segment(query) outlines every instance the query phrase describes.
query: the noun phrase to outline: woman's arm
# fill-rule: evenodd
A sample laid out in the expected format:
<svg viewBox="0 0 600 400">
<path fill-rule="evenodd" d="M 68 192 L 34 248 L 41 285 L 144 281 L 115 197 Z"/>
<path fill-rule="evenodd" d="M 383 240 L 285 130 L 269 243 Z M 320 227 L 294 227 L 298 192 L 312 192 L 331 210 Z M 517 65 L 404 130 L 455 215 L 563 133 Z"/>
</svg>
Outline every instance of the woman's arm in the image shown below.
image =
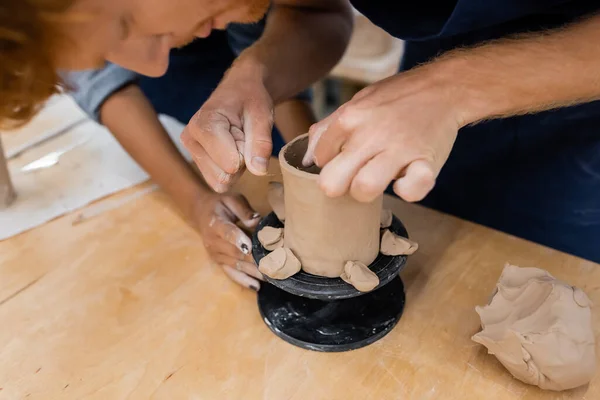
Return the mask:
<svg viewBox="0 0 600 400">
<path fill-rule="evenodd" d="M 138 86 L 131 84 L 115 92 L 102 103 L 99 110 L 100 121 L 107 127 L 130 155 L 134 158 L 167 193 L 186 217 L 203 234 L 203 242 L 212 260 L 219 264 L 230 278 L 243 286 L 258 290 L 262 276 L 258 271 L 249 253 L 252 246 L 249 238 L 235 223 L 240 222 L 247 228 L 254 228 L 258 222 L 259 216 L 241 195 L 218 195 L 208 189 L 179 152 L 160 122 L 154 109 Z"/>
<path fill-rule="evenodd" d="M 107 98 L 101 107 L 99 112 L 100 122 L 106 126 L 125 149 L 151 176 L 153 180 L 167 192 L 187 217 L 193 217 L 195 204 L 202 201 L 211 191 L 204 187 L 200 179 L 181 155 L 160 122 L 154 109 L 141 90 L 137 85 L 129 85 Z"/>
</svg>

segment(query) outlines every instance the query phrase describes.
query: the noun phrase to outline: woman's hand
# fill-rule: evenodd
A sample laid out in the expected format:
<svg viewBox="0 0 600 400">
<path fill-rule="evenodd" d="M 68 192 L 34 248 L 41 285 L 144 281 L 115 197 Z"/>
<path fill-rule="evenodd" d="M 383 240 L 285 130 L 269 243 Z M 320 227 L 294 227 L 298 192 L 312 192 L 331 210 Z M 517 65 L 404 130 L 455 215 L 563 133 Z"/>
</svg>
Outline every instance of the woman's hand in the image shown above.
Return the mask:
<svg viewBox="0 0 600 400">
<path fill-rule="evenodd" d="M 202 201 L 197 203 L 194 214 L 194 220 L 202 235 L 204 244 L 212 260 L 220 265 L 228 277 L 242 286 L 258 291 L 260 287 L 260 282 L 263 278 L 251 256 L 252 244 L 250 238 L 235 224 L 239 222 L 248 229 L 255 228 L 261 216 L 253 210 L 245 198 L 241 195 L 232 195 L 209 193 Z"/>
</svg>

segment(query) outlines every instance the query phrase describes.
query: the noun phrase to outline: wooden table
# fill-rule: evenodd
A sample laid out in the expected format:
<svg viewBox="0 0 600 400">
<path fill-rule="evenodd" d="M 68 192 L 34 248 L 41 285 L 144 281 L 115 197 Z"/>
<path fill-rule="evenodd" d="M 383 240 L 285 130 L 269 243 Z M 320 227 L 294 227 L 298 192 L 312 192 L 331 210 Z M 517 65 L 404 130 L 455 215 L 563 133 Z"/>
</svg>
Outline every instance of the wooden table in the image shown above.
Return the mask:
<svg viewBox="0 0 600 400">
<path fill-rule="evenodd" d="M 565 393 L 544 392 L 514 380 L 486 350 L 469 339 L 480 328 L 474 306 L 485 303 L 505 263 L 545 268 L 556 276 L 584 289 L 596 304 L 600 304 L 600 266 L 477 225 L 390 198 L 385 201 L 404 222 L 421 247 L 402 274 L 407 290 L 407 305 L 400 323 L 389 335 L 369 347 L 346 353 L 330 354 L 307 351 L 289 345 L 272 334 L 260 319 L 254 293 L 232 284 L 218 268 L 211 266 L 197 233 L 184 223 L 164 194 L 157 191 L 73 227 L 73 215 L 66 216 L 0 244 L 0 399 L 207 399 L 212 400 L 307 399 L 600 399 L 600 377 L 596 377 L 589 386 Z M 245 178 L 239 188 L 261 212 L 265 212 L 266 179 Z M 598 311 L 594 311 L 596 332 L 600 329 Z"/>
</svg>

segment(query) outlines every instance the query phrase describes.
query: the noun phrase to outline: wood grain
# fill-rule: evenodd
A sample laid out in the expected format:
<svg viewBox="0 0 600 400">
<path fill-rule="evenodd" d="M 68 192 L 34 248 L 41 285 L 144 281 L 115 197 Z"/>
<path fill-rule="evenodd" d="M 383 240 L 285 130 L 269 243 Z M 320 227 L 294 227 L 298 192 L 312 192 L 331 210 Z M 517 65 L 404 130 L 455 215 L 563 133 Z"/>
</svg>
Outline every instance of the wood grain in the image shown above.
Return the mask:
<svg viewBox="0 0 600 400">
<path fill-rule="evenodd" d="M 600 266 L 442 214 L 390 198 L 385 201 L 405 223 L 412 237 L 420 243 L 420 251 L 410 258 L 408 269 L 401 273 L 407 288 L 407 307 L 399 325 L 382 340 L 361 350 L 337 354 L 316 353 L 293 347 L 271 334 L 258 314 L 255 294 L 232 284 L 220 270 L 209 263 L 199 235 L 181 219 L 165 195 L 157 191 L 73 227 L 69 215 L 0 244 L 0 399 L 296 399 L 530 399 L 600 399 L 600 380 L 597 376 L 590 385 L 564 393 L 543 392 L 514 380 L 494 358 L 469 338 L 480 328 L 474 306 L 485 303 L 506 261 L 519 265 L 545 268 L 559 278 L 583 288 L 595 303 L 600 305 Z M 265 197 L 267 180 L 279 177 L 275 163 L 271 163 L 274 177 L 259 179 L 246 176 L 238 187 L 262 213 L 266 211 Z M 594 310 L 594 329 L 600 329 L 598 311 Z"/>
</svg>

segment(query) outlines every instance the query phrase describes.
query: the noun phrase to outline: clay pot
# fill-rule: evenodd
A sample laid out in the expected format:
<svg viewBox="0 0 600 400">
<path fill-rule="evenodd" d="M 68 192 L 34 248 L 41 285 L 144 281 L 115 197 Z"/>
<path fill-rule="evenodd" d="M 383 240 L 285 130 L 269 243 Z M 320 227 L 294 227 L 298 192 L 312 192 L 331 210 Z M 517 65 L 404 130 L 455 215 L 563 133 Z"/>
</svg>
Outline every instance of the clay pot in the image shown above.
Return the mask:
<svg viewBox="0 0 600 400">
<path fill-rule="evenodd" d="M 318 178 L 319 168 L 315 166 L 304 168 L 301 163 L 308 144 L 308 135 L 303 135 L 286 145 L 280 153 L 279 160 L 283 176 L 285 208 L 284 246 L 290 249 L 299 259 L 305 272 L 315 275 L 329 277 L 338 277 L 342 274 L 346 261 L 358 261 L 368 266 L 373 262 L 379 253 L 380 241 L 380 218 L 383 196 L 370 203 L 362 203 L 355 200 L 348 195 L 329 199 L 318 186 Z"/>
</svg>

